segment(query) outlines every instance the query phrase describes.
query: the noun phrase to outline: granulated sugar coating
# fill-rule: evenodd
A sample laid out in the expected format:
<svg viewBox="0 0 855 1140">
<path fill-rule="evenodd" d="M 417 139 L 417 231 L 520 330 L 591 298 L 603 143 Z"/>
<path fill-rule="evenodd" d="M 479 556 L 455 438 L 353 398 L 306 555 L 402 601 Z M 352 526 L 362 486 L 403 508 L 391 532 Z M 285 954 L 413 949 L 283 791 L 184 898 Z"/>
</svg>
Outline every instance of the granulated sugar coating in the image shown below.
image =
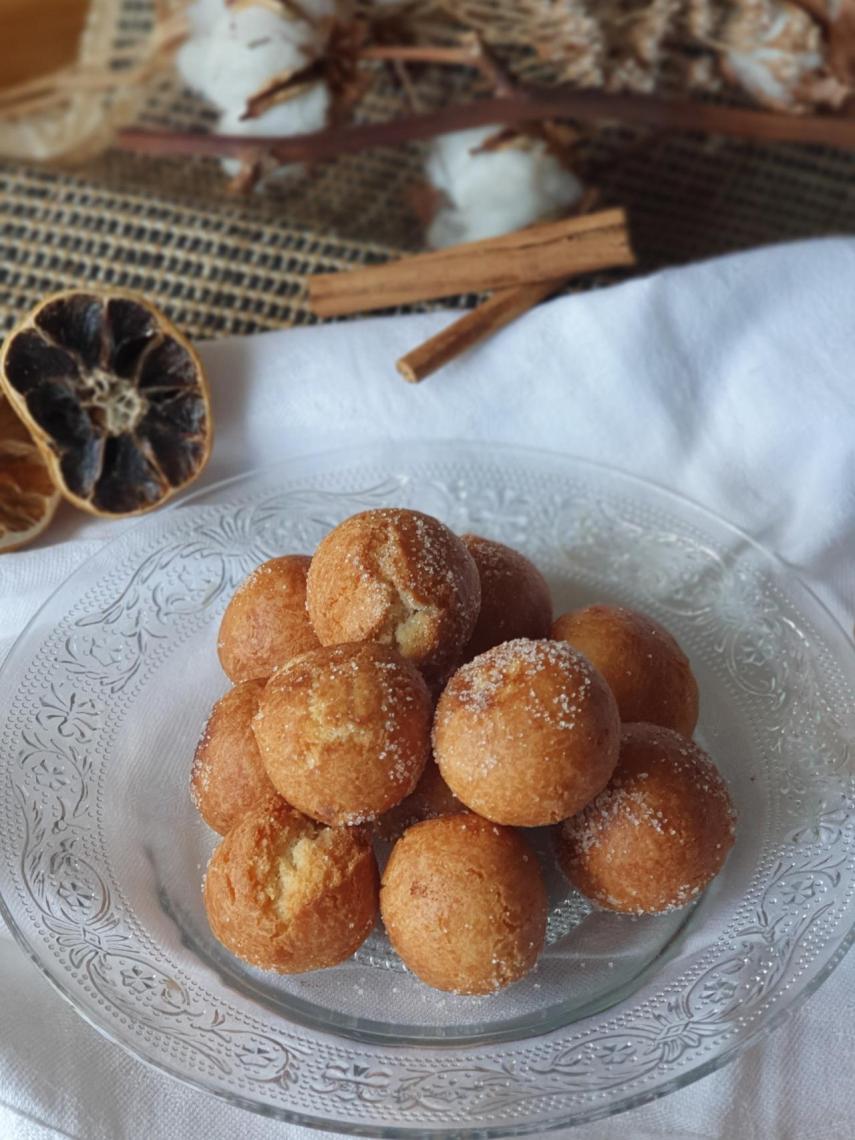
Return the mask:
<svg viewBox="0 0 855 1140">
<path fill-rule="evenodd" d="M 293 657 L 317 647 L 319 643 L 306 611 L 306 579 L 311 559 L 301 555 L 287 555 L 262 563 L 238 586 L 223 616 L 218 637 L 218 653 L 223 670 L 233 682 L 269 677 L 275 669 Z"/>
<path fill-rule="evenodd" d="M 552 627 L 552 637 L 569 643 L 585 655 L 600 671 L 615 695 L 622 721 L 626 723 L 642 722 L 663 725 L 690 737 L 697 723 L 699 702 L 698 689 L 689 661 L 674 638 L 665 628 L 648 616 L 622 607 L 597 604 L 559 616 Z"/>
<path fill-rule="evenodd" d="M 523 977 L 535 964 L 545 941 L 547 898 L 537 858 L 517 833 L 471 814 L 465 813 L 423 822 L 409 829 L 394 847 L 382 879 L 381 912 L 390 940 L 407 967 L 430 986 L 462 994 L 490 994 Z"/>
<path fill-rule="evenodd" d="M 290 803 L 313 818 L 331 824 L 354 825 L 372 820 L 405 798 L 415 788 L 430 754 L 431 698 L 419 671 L 390 647 L 365 642 L 321 648 L 290 661 L 270 678 L 261 697 L 253 728 L 265 768 L 276 790 Z"/>
<path fill-rule="evenodd" d="M 462 541 L 438 520 L 416 511 L 391 508 L 364 512 L 347 519 L 325 537 L 313 557 L 307 584 L 307 603 L 311 621 L 322 644 L 329 645 L 349 641 L 369 641 L 391 645 L 420 668 L 430 683 L 442 682 L 458 660 L 474 629 L 480 606 L 480 584 L 477 567 Z"/>
<path fill-rule="evenodd" d="M 674 731 L 645 723 L 624 728 L 618 765 L 608 786 L 580 813 L 564 823 L 557 841 L 558 861 L 571 883 L 591 900 L 606 909 L 633 914 L 660 913 L 688 904 L 704 889 L 721 868 L 734 841 L 735 814 L 727 786 L 710 758 L 700 747 Z"/>
<path fill-rule="evenodd" d="M 617 762 L 620 726 L 615 700 L 601 676 L 583 656 L 563 642 L 519 639 L 495 647 L 456 671 L 437 704 L 433 734 L 435 757 L 445 782 L 465 805 L 493 822 L 517 826 L 539 826 L 558 822 L 580 810 L 605 787 Z"/>
</svg>

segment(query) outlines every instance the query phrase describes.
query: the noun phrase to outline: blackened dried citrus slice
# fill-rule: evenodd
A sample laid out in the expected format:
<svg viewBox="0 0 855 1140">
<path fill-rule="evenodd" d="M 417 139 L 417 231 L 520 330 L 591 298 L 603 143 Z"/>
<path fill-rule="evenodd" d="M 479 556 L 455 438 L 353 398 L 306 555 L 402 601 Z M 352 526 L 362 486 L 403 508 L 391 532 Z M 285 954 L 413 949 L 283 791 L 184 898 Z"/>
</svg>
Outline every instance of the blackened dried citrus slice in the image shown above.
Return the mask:
<svg viewBox="0 0 855 1140">
<path fill-rule="evenodd" d="M 60 498 L 47 467 L 46 462 L 27 430 L 12 410 L 8 401 L 0 395 L 0 552 L 6 552 L 21 547 L 41 533 L 52 519 Z"/>
<path fill-rule="evenodd" d="M 211 450 L 212 424 L 207 384 L 200 360 L 191 345 L 157 309 L 141 297 L 122 291 L 67 291 L 45 299 L 10 332 L 0 356 L 0 382 L 10 402 L 35 439 L 62 494 L 79 507 L 99 516 L 135 515 L 154 508 L 191 482 L 201 471 Z"/>
</svg>

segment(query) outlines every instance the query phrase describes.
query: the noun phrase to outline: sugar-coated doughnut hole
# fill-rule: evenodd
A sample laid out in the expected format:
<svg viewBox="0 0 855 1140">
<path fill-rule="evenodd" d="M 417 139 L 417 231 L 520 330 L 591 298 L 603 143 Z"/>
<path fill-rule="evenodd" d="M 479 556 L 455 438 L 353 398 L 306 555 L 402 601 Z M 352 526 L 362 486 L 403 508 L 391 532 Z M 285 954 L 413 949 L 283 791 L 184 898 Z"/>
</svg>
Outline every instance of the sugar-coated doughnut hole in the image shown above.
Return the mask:
<svg viewBox="0 0 855 1140">
<path fill-rule="evenodd" d="M 289 555 L 269 560 L 260 565 L 238 586 L 222 618 L 218 639 L 218 653 L 223 670 L 232 682 L 269 677 L 275 669 L 293 657 L 318 646 L 319 642 L 310 622 L 306 608 L 306 580 L 311 559 L 301 555 Z"/>
<path fill-rule="evenodd" d="M 677 732 L 657 726 L 638 724 L 624 727 L 618 764 L 609 785 L 586 809 L 564 823 L 556 842 L 559 862 L 572 885 L 604 909 L 636 914 L 660 913 L 686 905 L 699 895 L 721 868 L 734 842 L 735 814 L 727 786 L 710 758 L 700 747 Z"/>
<path fill-rule="evenodd" d="M 481 605 L 475 628 L 462 656 L 467 660 L 501 643 L 519 638 L 540 639 L 548 637 L 552 620 L 552 605 L 548 584 L 536 566 L 519 552 L 503 544 L 472 534 L 463 534 L 462 539 L 478 567 L 481 589 Z"/>
<path fill-rule="evenodd" d="M 552 628 L 552 638 L 570 643 L 588 658 L 602 674 L 614 693 L 623 723 L 645 722 L 671 728 L 687 736 L 692 736 L 698 717 L 698 687 L 688 659 L 674 638 L 665 628 L 648 616 L 622 607 L 597 604 L 559 616 Z"/>
<path fill-rule="evenodd" d="M 480 583 L 477 567 L 463 542 L 438 520 L 416 511 L 390 508 L 368 511 L 351 517 L 332 530 L 317 547 L 308 575 L 307 602 L 311 620 L 322 645 L 365 640 L 391 645 L 421 669 L 431 682 L 443 679 L 456 662 L 473 631 L 480 607 Z"/>
<path fill-rule="evenodd" d="M 191 776 L 191 794 L 195 805 L 209 827 L 223 836 L 231 828 L 240 816 L 261 800 L 276 794 L 263 765 L 252 728 L 252 721 L 257 711 L 264 681 L 257 680 L 243 682 L 235 686 L 215 703 L 197 746 Z"/>
<path fill-rule="evenodd" d="M 445 782 L 469 809 L 497 823 L 518 826 L 539 826 L 558 822 L 584 807 L 607 784 L 617 760 L 620 726 L 615 700 L 604 681 L 587 660 L 565 643 L 519 639 L 491 649 L 456 671 L 437 704 L 433 733 L 434 754 Z"/>
<path fill-rule="evenodd" d="M 327 824 L 354 824 L 367 822 L 393 807 L 413 791 L 429 758 L 432 702 L 424 680 L 417 669 L 389 646 L 365 642 L 320 648 L 292 660 L 272 675 L 262 694 L 252 726 L 267 774 L 278 793 L 302 812 Z"/>
<path fill-rule="evenodd" d="M 369 841 L 359 829 L 327 828 L 305 817 L 283 801 L 274 799 L 258 805 L 240 819 L 214 851 L 209 863 L 204 886 L 204 900 L 212 932 L 227 949 L 251 965 L 288 974 L 330 967 L 344 961 L 362 944 L 376 921 L 378 894 L 378 869 Z"/>
<path fill-rule="evenodd" d="M 428 984 L 442 990 L 465 994 L 490 994 L 520 979 L 532 969 L 544 944 L 547 914 L 547 897 L 537 858 L 517 833 L 468 813 L 426 821 L 410 828 L 395 845 L 382 878 L 381 912 L 391 943 L 409 969 Z"/>
</svg>

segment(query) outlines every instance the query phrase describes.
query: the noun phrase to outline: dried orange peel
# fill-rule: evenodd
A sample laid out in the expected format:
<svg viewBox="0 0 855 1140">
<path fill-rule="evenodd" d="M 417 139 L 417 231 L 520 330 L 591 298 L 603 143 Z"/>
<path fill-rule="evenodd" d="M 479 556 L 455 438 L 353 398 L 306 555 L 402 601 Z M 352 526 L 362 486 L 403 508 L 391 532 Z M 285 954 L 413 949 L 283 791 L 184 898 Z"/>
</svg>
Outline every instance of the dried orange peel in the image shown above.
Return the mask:
<svg viewBox="0 0 855 1140">
<path fill-rule="evenodd" d="M 12 410 L 8 401 L 0 395 L 0 553 L 18 549 L 38 536 L 50 523 L 60 499 L 46 463 L 27 430 Z"/>
<path fill-rule="evenodd" d="M 52 295 L 41 302 L 9 333 L 0 356 L 0 387 L 33 438 L 60 493 L 77 507 L 100 517 L 134 516 L 155 508 L 196 479 L 210 455 L 213 433 L 209 393 L 203 366 L 193 347 L 155 307 L 138 295 L 120 290 L 74 290 Z"/>
</svg>

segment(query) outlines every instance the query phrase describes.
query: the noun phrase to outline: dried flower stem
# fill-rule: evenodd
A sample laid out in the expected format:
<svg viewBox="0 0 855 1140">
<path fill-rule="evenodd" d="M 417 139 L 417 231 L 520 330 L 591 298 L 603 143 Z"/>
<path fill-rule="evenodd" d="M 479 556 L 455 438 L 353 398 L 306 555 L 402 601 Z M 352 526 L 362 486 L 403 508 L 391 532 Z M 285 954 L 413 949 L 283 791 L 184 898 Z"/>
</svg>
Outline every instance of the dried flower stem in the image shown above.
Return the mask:
<svg viewBox="0 0 855 1140">
<path fill-rule="evenodd" d="M 471 48 L 467 47 L 432 45 L 414 45 L 370 44 L 362 48 L 359 53 L 360 59 L 368 61 L 393 61 L 430 63 L 459 66 L 474 66 L 475 56 Z"/>
<path fill-rule="evenodd" d="M 397 63 L 417 62 L 434 64 L 471 67 L 480 71 L 493 91 L 499 95 L 510 96 L 517 90 L 514 81 L 488 49 L 476 33 L 468 33 L 463 36 L 461 46 L 394 44 L 379 44 L 367 45 L 359 51 L 359 60 L 374 61 L 387 61 Z"/>
<path fill-rule="evenodd" d="M 424 111 L 424 105 L 420 98 L 413 82 L 406 64 L 400 60 L 395 60 L 392 66 L 410 107 L 413 112 L 420 113 Z"/>
</svg>

